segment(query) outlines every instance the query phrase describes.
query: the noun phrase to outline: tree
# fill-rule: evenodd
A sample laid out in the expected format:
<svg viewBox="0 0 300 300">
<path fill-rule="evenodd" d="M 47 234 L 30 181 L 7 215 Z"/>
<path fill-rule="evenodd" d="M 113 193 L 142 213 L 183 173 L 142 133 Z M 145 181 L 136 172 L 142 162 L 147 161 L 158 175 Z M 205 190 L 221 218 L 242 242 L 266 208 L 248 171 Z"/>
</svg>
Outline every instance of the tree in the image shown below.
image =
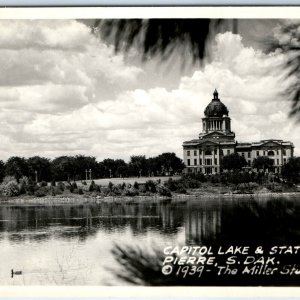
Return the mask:
<svg viewBox="0 0 300 300">
<path fill-rule="evenodd" d="M 128 166 L 124 160 L 120 159 L 115 159 L 117 160 L 111 159 L 104 159 L 99 165 L 101 177 L 109 178 L 110 177 L 124 177 L 128 176 Z"/>
<path fill-rule="evenodd" d="M 290 182 L 295 183 L 299 183 L 300 181 L 300 157 L 292 157 L 294 158 L 290 158 L 287 163 L 283 165 L 281 173 L 282 173 L 283 178 L 287 179 Z"/>
<path fill-rule="evenodd" d="M 148 175 L 147 172 L 147 161 L 145 155 L 135 155 L 137 156 L 132 156 L 130 157 L 129 168 L 129 172 L 131 176 L 144 176 Z"/>
<path fill-rule="evenodd" d="M 233 170 L 235 171 L 240 170 L 247 165 L 247 162 L 244 157 L 236 153 L 232 153 L 223 157 L 221 160 L 221 168 L 227 170 Z"/>
<path fill-rule="evenodd" d="M 99 165 L 97 162 L 95 157 L 91 156 L 80 155 L 76 155 L 74 158 L 74 165 L 75 179 L 79 179 L 81 180 L 86 178 L 86 175 L 88 175 L 88 179 L 90 174 L 86 174 L 86 170 L 87 171 L 91 170 L 91 174 L 93 178 L 95 178 L 99 177 Z"/>
<path fill-rule="evenodd" d="M 0 161 L 0 182 L 2 182 L 2 181 L 5 176 L 5 165 L 3 161 L 1 159 Z"/>
<path fill-rule="evenodd" d="M 51 169 L 51 164 L 49 159 L 47 158 L 42 157 L 38 156 L 34 156 L 27 159 L 28 170 L 28 174 L 31 179 L 34 180 L 36 179 L 36 174 L 37 176 L 37 180 L 40 181 L 50 181 L 52 176 Z"/>
<path fill-rule="evenodd" d="M 75 159 L 73 156 L 61 156 L 57 158 L 55 158 L 52 162 L 51 167 L 53 176 L 55 180 L 68 181 L 72 180 L 70 179 L 75 179 L 76 172 L 76 168 Z"/>
<path fill-rule="evenodd" d="M 265 170 L 263 171 L 265 172 L 267 168 L 268 169 L 272 168 L 274 164 L 274 160 L 266 156 L 259 156 L 255 158 L 252 163 L 253 168 L 255 168 L 259 170 L 261 169 Z"/>
<path fill-rule="evenodd" d="M 285 55 L 286 59 L 282 60 L 281 69 L 282 67 L 281 73 L 285 74 L 286 84 L 282 84 L 285 87 L 283 93 L 285 98 L 287 98 L 292 104 L 290 116 L 294 116 L 298 118 L 298 121 L 300 121 L 300 39 L 299 22 L 290 22 L 287 24 L 282 24 L 276 29 L 278 30 L 277 35 L 281 35 L 285 38 L 279 39 L 273 39 L 270 44 L 269 50 L 271 51 L 278 50 Z"/>
<path fill-rule="evenodd" d="M 7 175 L 14 176 L 18 182 L 22 176 L 28 176 L 28 165 L 26 159 L 22 157 L 13 156 L 8 159 L 5 165 L 5 174 Z"/>
<path fill-rule="evenodd" d="M 177 157 L 175 153 L 167 152 L 165 153 L 163 153 L 158 156 L 153 158 L 153 162 L 156 168 L 157 168 L 156 171 L 162 172 L 168 172 L 170 171 L 175 173 L 177 172 L 181 172 L 184 168 L 185 167 L 183 161 L 179 158 Z"/>
<path fill-rule="evenodd" d="M 186 57 L 186 53 L 189 53 L 188 57 L 192 57 L 194 62 L 203 59 L 206 53 L 206 45 L 209 38 L 210 28 L 214 27 L 217 28 L 221 21 L 216 19 L 104 19 L 95 21 L 93 29 L 94 32 L 99 32 L 102 38 L 114 44 L 116 51 L 123 50 L 127 52 L 135 45 L 141 53 L 144 60 L 151 56 L 159 56 L 163 59 L 169 58 L 175 49 L 181 49 L 183 53 L 182 57 Z"/>
</svg>

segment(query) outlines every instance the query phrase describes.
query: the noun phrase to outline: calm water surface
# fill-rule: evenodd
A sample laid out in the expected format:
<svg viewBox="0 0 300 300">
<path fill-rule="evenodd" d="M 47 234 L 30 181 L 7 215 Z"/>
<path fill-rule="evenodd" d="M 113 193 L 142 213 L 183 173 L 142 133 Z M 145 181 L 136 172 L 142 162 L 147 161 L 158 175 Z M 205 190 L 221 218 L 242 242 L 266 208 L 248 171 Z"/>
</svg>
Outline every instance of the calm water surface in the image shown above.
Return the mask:
<svg viewBox="0 0 300 300">
<path fill-rule="evenodd" d="M 115 245 L 136 245 L 149 249 L 153 246 L 163 249 L 164 246 L 189 244 L 206 245 L 273 245 L 300 244 L 300 204 L 296 197 L 288 199 L 274 199 L 255 201 L 250 198 L 241 200 L 197 199 L 185 203 L 125 204 L 107 203 L 88 205 L 26 206 L 0 205 L 0 255 L 1 259 L 0 278 L 0 285 L 107 285 L 126 284 L 116 276 L 120 267 L 118 262 L 111 252 Z M 22 270 L 22 275 L 10 277 L 10 269 Z"/>
</svg>

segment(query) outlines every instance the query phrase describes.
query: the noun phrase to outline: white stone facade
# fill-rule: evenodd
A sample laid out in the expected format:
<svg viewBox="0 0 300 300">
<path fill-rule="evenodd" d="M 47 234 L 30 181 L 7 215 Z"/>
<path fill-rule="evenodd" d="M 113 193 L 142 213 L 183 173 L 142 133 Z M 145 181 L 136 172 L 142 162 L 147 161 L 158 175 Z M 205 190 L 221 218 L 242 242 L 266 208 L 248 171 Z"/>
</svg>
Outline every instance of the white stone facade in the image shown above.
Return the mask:
<svg viewBox="0 0 300 300">
<path fill-rule="evenodd" d="M 231 130 L 231 121 L 228 115 L 229 112 L 226 106 L 222 103 L 218 97 L 218 93 L 215 89 L 214 97 L 205 110 L 205 116 L 202 120 L 203 129 L 198 139 L 187 141 L 183 143 L 183 159 L 186 167 L 185 172 L 200 172 L 206 174 L 215 174 L 221 172 L 220 163 L 223 156 L 235 153 L 245 157 L 249 168 L 251 168 L 253 160 L 259 156 L 267 156 L 274 160 L 274 166 L 272 171 L 276 173 L 280 173 L 282 167 L 293 155 L 294 146 L 292 142 L 275 139 L 271 139 L 250 143 L 237 143 L 235 140 L 235 134 Z"/>
</svg>

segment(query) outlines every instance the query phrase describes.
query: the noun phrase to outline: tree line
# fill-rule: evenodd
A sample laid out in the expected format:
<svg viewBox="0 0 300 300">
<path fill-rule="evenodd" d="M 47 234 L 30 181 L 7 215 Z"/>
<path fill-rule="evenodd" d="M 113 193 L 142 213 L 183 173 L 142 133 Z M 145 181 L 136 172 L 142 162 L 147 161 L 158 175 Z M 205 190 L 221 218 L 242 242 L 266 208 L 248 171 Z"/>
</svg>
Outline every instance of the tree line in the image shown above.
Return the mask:
<svg viewBox="0 0 300 300">
<path fill-rule="evenodd" d="M 281 173 L 282 177 L 291 183 L 296 183 L 300 182 L 300 157 L 292 157 L 282 166 Z M 236 153 L 234 153 L 223 157 L 221 161 L 221 168 L 225 170 L 238 171 L 247 166 L 247 162 L 245 158 Z M 252 167 L 258 170 L 263 170 L 264 172 L 267 170 L 271 171 L 274 165 L 274 160 L 266 156 L 260 156 L 255 158 L 252 163 Z"/>
<path fill-rule="evenodd" d="M 146 155 L 136 155 L 131 157 L 128 163 L 121 159 L 112 159 L 108 158 L 98 162 L 95 157 L 82 155 L 70 156 L 60 156 L 54 159 L 38 156 L 27 158 L 16 156 L 10 157 L 6 162 L 0 161 L 0 180 L 2 181 L 5 176 L 14 176 L 18 182 L 24 175 L 34 181 L 70 181 L 90 179 L 100 178 L 123 177 L 150 176 L 165 175 L 179 173 L 183 170 L 184 166 L 183 161 L 173 153 L 167 152 L 154 157 L 146 158 Z"/>
</svg>

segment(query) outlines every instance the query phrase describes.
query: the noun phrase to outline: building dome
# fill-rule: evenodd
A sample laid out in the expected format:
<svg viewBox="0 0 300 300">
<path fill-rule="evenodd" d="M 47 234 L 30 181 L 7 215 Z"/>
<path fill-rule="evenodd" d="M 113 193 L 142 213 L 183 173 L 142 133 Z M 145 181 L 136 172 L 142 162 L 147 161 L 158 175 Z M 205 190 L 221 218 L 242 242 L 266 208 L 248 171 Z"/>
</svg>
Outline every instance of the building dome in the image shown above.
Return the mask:
<svg viewBox="0 0 300 300">
<path fill-rule="evenodd" d="M 227 107 L 222 103 L 218 97 L 218 93 L 216 89 L 213 94 L 214 98 L 212 100 L 208 105 L 205 110 L 204 113 L 206 117 L 223 117 L 224 115 L 228 116 L 228 112 L 229 114 Z"/>
</svg>

